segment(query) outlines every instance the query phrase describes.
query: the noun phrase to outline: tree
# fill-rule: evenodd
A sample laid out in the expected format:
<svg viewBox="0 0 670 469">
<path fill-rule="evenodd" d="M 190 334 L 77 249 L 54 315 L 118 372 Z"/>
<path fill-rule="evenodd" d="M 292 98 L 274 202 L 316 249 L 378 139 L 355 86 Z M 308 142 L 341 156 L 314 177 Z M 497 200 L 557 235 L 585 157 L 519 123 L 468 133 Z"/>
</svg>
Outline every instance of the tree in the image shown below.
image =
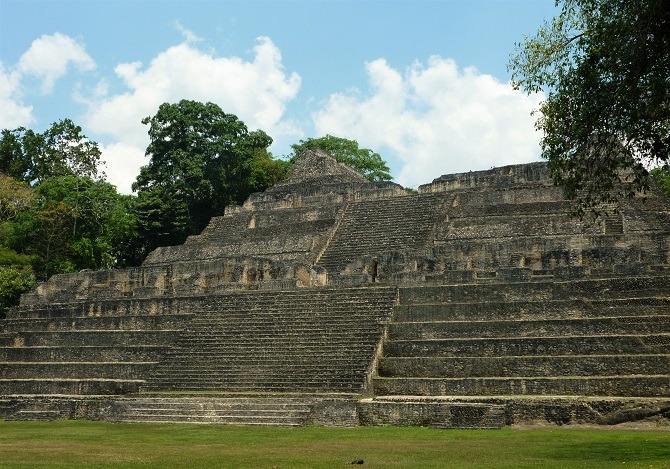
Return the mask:
<svg viewBox="0 0 670 469">
<path fill-rule="evenodd" d="M 544 91 L 548 95 L 539 108 L 540 116 L 535 126 L 544 133 L 541 143 L 543 157 L 547 159 L 555 182 L 563 186 L 566 196 L 574 201 L 575 213 L 579 215 L 602 206 L 648 189 L 649 176 L 645 166 L 651 163 L 667 163 L 670 156 L 670 21 L 670 3 L 665 0 L 557 0 L 556 4 L 562 6 L 559 15 L 542 27 L 534 37 L 527 37 L 518 45 L 509 63 L 514 86 L 529 93 Z"/>
<path fill-rule="evenodd" d="M 9 248 L 5 244 L 7 234 L 11 229 L 14 222 L 24 211 L 28 209 L 35 199 L 34 190 L 26 184 L 0 173 L 0 319 L 4 318 L 7 307 L 17 304 L 21 294 L 26 292 L 33 288 L 35 283 L 35 278 L 31 264 L 34 258 L 19 253 Z"/>
<path fill-rule="evenodd" d="M 28 266 L 10 266 L 0 265 L 0 319 L 4 318 L 7 307 L 18 304 L 21 294 L 31 290 L 35 285 L 35 278 L 32 269 Z"/>
<path fill-rule="evenodd" d="M 54 123 L 44 133 L 37 133 L 32 130 L 21 127 L 14 130 L 3 129 L 1 134 L 0 141 L 0 171 L 17 180 L 37 185 L 51 177 L 58 176 L 74 176 L 94 178 L 98 177 L 98 167 L 101 162 L 101 153 L 96 142 L 90 140 L 82 133 L 82 129 L 69 119 L 64 119 Z"/>
<path fill-rule="evenodd" d="M 105 181 L 73 176 L 60 176 L 47 179 L 35 188 L 36 198 L 30 207 L 20 213 L 6 232 L 5 246 L 21 254 L 31 256 L 37 278 L 45 280 L 54 273 L 72 272 L 83 269 L 111 268 L 129 263 L 125 249 L 136 234 L 136 222 L 129 208 L 130 197 L 118 194 L 115 187 Z"/>
<path fill-rule="evenodd" d="M 267 149 L 273 140 L 263 130 L 249 131 L 244 123 L 232 114 L 225 114 L 217 104 L 183 100 L 175 104 L 163 103 L 155 116 L 145 118 L 142 122 L 149 125 L 150 143 L 145 153 L 151 160 L 142 168 L 132 189 L 138 193 L 137 210 L 139 235 L 146 241 L 147 251 L 162 245 L 180 244 L 190 234 L 199 233 L 214 215 L 221 215 L 227 205 L 241 203 L 253 192 L 263 190 L 286 174 L 287 164 L 273 159 Z"/>
<path fill-rule="evenodd" d="M 655 168 L 650 171 L 650 175 L 654 180 L 658 187 L 663 193 L 666 197 L 670 197 L 670 167 L 666 165 L 664 166 Z"/>
<path fill-rule="evenodd" d="M 15 219 L 19 213 L 29 206 L 34 199 L 34 190 L 25 183 L 20 182 L 0 172 L 0 223 L 8 222 Z"/>
<path fill-rule="evenodd" d="M 362 174 L 371 181 L 388 181 L 392 179 L 389 168 L 379 154 L 369 149 L 364 149 L 358 147 L 358 141 L 327 135 L 319 138 L 309 138 L 291 146 L 293 150 L 291 161 L 301 152 L 307 150 L 313 150 L 319 148 L 332 156 L 339 162 L 347 165 Z"/>
</svg>

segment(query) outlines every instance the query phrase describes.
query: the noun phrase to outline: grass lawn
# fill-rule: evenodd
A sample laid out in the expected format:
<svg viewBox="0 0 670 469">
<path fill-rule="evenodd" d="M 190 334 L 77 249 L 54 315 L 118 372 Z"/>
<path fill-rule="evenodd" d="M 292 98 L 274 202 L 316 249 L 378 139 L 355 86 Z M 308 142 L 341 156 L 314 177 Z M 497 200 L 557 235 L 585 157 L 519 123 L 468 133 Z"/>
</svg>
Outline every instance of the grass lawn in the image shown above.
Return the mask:
<svg viewBox="0 0 670 469">
<path fill-rule="evenodd" d="M 347 428 L 260 428 L 205 425 L 121 424 L 81 421 L 35 422 L 0 422 L 0 468 L 76 467 L 81 468 L 315 468 L 361 467 L 365 468 L 532 467 L 552 468 L 575 467 L 593 468 L 606 467 L 670 467 L 670 432 L 551 428 L 526 430 L 441 430 L 425 428 L 369 427 Z M 363 466 L 348 464 L 355 460 L 364 460 Z"/>
</svg>

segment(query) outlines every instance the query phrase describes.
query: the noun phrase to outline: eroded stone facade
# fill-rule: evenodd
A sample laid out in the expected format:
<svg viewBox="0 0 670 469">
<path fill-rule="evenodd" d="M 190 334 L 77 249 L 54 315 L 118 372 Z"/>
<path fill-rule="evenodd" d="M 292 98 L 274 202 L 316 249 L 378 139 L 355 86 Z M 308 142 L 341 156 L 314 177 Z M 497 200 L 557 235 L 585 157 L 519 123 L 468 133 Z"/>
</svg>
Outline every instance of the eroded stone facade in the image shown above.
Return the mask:
<svg viewBox="0 0 670 469">
<path fill-rule="evenodd" d="M 156 249 L 139 268 L 57 275 L 25 297 L 2 324 L 0 335 L 0 418 L 91 418 L 124 421 L 180 421 L 306 425 L 393 424 L 477 428 L 534 421 L 612 423 L 637 419 L 666 419 L 670 401 L 670 338 L 668 254 L 668 202 L 655 191 L 626 202 L 620 211 L 595 222 L 570 219 L 560 190 L 551 184 L 546 164 L 534 163 L 440 177 L 411 195 L 394 183 L 373 183 L 321 152 L 307 152 L 299 157 L 289 178 L 214 219 L 204 231 L 181 245 Z"/>
</svg>

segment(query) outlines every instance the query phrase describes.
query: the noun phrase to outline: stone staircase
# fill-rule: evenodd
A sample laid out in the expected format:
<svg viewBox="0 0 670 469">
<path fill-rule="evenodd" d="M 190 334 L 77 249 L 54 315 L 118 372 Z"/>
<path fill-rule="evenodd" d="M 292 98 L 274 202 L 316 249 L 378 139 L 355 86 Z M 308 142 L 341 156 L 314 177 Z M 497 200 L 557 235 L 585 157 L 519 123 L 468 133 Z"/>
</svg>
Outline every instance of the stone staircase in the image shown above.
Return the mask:
<svg viewBox="0 0 670 469">
<path fill-rule="evenodd" d="M 348 264 L 365 257 L 372 257 L 398 251 L 416 250 L 425 247 L 433 235 L 434 224 L 441 213 L 446 198 L 439 195 L 428 194 L 419 196 L 402 196 L 384 199 L 353 202 L 346 207 L 343 217 L 328 247 L 317 263 L 333 275 L 340 273 Z"/>
<path fill-rule="evenodd" d="M 566 418 L 547 415 L 547 411 L 558 398 L 572 400 L 574 404 L 581 399 L 609 400 L 609 412 L 618 411 L 621 406 L 645 407 L 650 399 L 656 406 L 659 400 L 670 406 L 670 315 L 667 309 L 670 290 L 670 276 L 497 284 L 428 286 L 400 288 L 399 299 L 373 382 L 375 398 L 364 406 L 363 415 L 370 415 L 370 406 L 395 408 L 405 401 L 411 409 L 417 401 L 450 406 L 457 402 L 507 405 L 505 419 L 508 424 L 528 419 L 559 420 Z M 377 410 L 377 417 L 364 417 L 364 423 L 373 424 L 385 423 L 405 424 L 407 417 L 387 410 Z M 515 410 L 514 400 L 524 402 L 522 410 Z M 601 419 L 608 410 L 592 411 Z"/>
<path fill-rule="evenodd" d="M 215 312 L 199 311 L 150 377 L 145 387 L 147 391 L 173 390 L 239 392 L 332 392 L 345 393 L 360 392 L 366 387 L 372 363 L 395 299 L 395 288 L 360 288 L 356 289 L 314 289 L 280 292 L 237 293 L 224 296 Z"/>
<path fill-rule="evenodd" d="M 320 210 L 310 207 L 279 210 L 267 210 L 250 213 L 243 212 L 215 218 L 212 224 L 199 235 L 189 237 L 184 245 L 163 247 L 154 250 L 145 262 L 146 265 L 170 263 L 176 260 L 184 262 L 193 259 L 213 259 L 245 256 L 289 260 L 296 260 L 308 258 L 314 245 L 319 243 L 320 238 L 333 226 L 338 207 L 325 207 Z"/>
<path fill-rule="evenodd" d="M 109 419 L 116 422 L 187 423 L 198 423 L 275 426 L 303 426 L 308 424 L 314 404 L 311 399 L 300 396 L 275 396 L 269 395 L 247 396 L 195 396 L 189 395 L 157 396 L 141 396 L 114 400 L 114 410 Z"/>
<path fill-rule="evenodd" d="M 93 302 L 70 305 L 53 305 L 13 309 L 4 322 L 4 331 L 0 336 L 0 395 L 46 395 L 53 394 L 88 395 L 103 395 L 123 394 L 139 390 L 149 369 L 156 365 L 164 352 L 177 337 L 187 321 L 191 319 L 191 314 L 149 314 L 138 309 L 132 314 L 128 314 L 128 302 L 119 301 L 116 308 L 110 301 L 107 308 L 101 308 Z"/>
<path fill-rule="evenodd" d="M 180 421 L 258 425 L 300 425 L 305 424 L 356 425 L 356 396 L 369 386 L 372 364 L 391 314 L 396 295 L 395 288 L 358 288 L 354 289 L 308 289 L 195 296 L 95 301 L 63 304 L 24 306 L 11 311 L 0 335 L 0 417 L 7 419 L 89 418 L 120 421 Z"/>
</svg>

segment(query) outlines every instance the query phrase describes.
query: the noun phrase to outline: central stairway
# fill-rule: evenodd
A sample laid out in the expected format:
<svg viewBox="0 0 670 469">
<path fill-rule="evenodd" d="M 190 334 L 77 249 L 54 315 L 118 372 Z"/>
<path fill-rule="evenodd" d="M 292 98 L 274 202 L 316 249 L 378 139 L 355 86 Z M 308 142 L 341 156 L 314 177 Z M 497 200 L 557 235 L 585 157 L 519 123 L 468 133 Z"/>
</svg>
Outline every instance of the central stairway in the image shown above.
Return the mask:
<svg viewBox="0 0 670 469">
<path fill-rule="evenodd" d="M 236 293 L 221 297 L 205 310 L 200 310 L 151 374 L 144 389 L 150 391 L 286 392 L 359 393 L 366 389 L 372 361 L 391 313 L 396 291 L 392 288 L 359 288 L 355 289 L 313 289 L 279 292 Z"/>
</svg>

